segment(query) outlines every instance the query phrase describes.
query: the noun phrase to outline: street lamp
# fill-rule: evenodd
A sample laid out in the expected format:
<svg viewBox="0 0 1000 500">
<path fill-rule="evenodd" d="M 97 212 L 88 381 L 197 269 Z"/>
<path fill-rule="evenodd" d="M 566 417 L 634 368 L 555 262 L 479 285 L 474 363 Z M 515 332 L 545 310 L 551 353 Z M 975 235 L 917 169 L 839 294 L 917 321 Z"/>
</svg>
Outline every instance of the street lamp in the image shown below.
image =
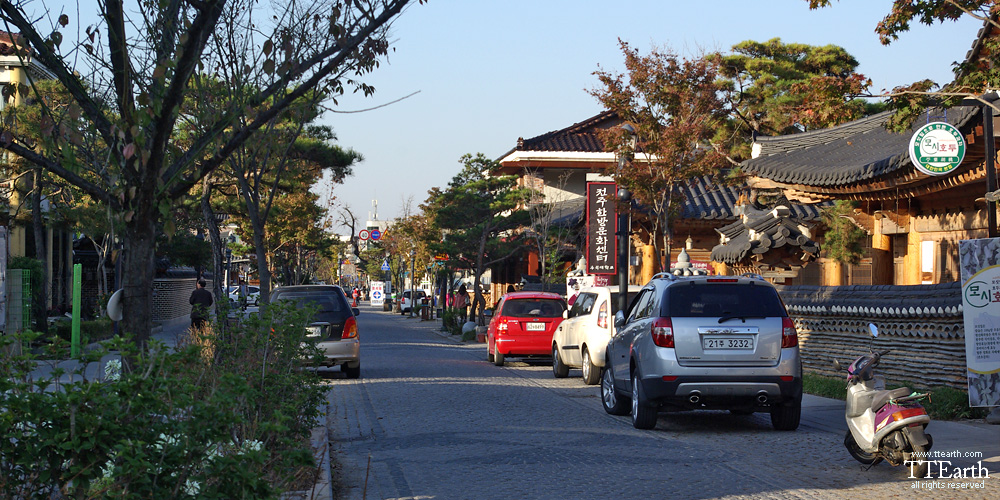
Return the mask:
<svg viewBox="0 0 1000 500">
<path fill-rule="evenodd" d="M 414 311 L 416 302 L 415 289 L 415 250 L 411 250 L 410 254 L 411 258 L 411 298 L 410 317 L 413 318 L 414 316 Z"/>
<path fill-rule="evenodd" d="M 629 228 L 629 209 L 631 201 L 631 194 L 628 189 L 621 187 L 617 191 L 618 207 L 617 235 L 618 239 L 617 249 L 619 292 L 619 311 L 626 311 L 628 303 L 628 270 L 629 242 L 628 238 Z M 629 167 L 634 157 L 634 153 L 637 141 L 636 131 L 630 124 L 626 123 L 620 127 L 626 135 L 626 148 L 619 156 L 618 161 L 619 171 Z"/>
</svg>

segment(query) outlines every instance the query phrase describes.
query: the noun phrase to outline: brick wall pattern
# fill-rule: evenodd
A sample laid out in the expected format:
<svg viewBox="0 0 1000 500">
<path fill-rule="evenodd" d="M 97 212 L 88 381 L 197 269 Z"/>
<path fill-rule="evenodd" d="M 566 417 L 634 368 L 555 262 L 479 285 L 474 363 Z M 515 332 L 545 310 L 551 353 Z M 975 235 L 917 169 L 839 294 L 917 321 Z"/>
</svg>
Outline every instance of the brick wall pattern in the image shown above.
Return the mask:
<svg viewBox="0 0 1000 500">
<path fill-rule="evenodd" d="M 164 322 L 183 317 L 189 317 L 191 310 L 189 300 L 192 292 L 196 286 L 197 278 L 158 278 L 154 280 L 153 317 L 154 322 Z M 207 284 L 206 288 L 212 291 L 213 285 L 212 279 L 206 279 Z"/>
<path fill-rule="evenodd" d="M 839 359 L 845 366 L 867 351 L 870 337 L 868 323 L 874 323 L 879 329 L 879 336 L 872 345 L 875 350 L 892 349 L 880 365 L 879 370 L 889 383 L 903 383 L 922 388 L 945 386 L 967 391 L 965 342 L 960 283 L 953 282 L 933 285 L 895 286 L 842 286 L 838 287 L 806 286 L 777 287 L 798 331 L 804 370 L 822 375 L 847 378 L 845 373 L 833 371 L 832 359 Z"/>
</svg>

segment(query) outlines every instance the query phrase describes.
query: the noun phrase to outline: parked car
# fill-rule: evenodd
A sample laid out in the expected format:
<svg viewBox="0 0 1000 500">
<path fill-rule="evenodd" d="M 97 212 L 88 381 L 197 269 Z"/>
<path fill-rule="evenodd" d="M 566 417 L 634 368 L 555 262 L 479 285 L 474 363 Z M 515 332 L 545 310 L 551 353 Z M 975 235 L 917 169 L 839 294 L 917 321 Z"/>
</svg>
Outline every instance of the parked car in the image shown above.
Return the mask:
<svg viewBox="0 0 1000 500">
<path fill-rule="evenodd" d="M 248 286 L 246 288 L 246 304 L 252 306 L 258 306 L 260 293 L 259 287 L 255 286 Z M 230 286 L 228 293 L 230 304 L 234 306 L 240 303 L 239 298 L 239 286 Z"/>
<path fill-rule="evenodd" d="M 551 354 L 552 336 L 558 326 L 563 320 L 563 312 L 567 309 L 566 301 L 558 294 L 546 292 L 511 292 L 502 296 L 490 321 L 487 331 L 488 360 L 499 366 L 503 365 L 507 356 L 547 356 Z"/>
<path fill-rule="evenodd" d="M 553 375 L 557 378 L 567 377 L 570 368 L 582 368 L 582 376 L 585 383 L 589 385 L 597 384 L 600 380 L 601 370 L 605 363 L 605 351 L 608 343 L 614 332 L 614 315 L 619 311 L 619 286 L 614 286 L 587 287 L 580 291 L 573 304 L 565 313 L 565 320 L 560 323 L 552 338 Z M 628 288 L 628 303 L 642 287 L 631 284 Z"/>
<path fill-rule="evenodd" d="M 334 285 L 298 285 L 281 287 L 273 291 L 271 297 L 272 304 L 284 301 L 293 302 L 297 308 L 313 307 L 316 311 L 311 324 L 307 327 L 306 338 L 315 341 L 317 346 L 324 353 L 324 359 L 320 364 L 328 367 L 339 366 L 348 378 L 360 378 L 360 342 L 356 317 L 360 314 L 359 308 L 351 308 L 341 287 Z"/>
<path fill-rule="evenodd" d="M 411 292 L 415 294 L 417 307 L 419 306 L 421 300 L 427 297 L 426 292 L 422 289 L 417 289 L 415 290 L 406 290 L 402 292 L 400 300 L 400 307 L 402 315 L 409 314 L 410 310 L 413 306 L 414 301 L 410 300 Z"/>
<path fill-rule="evenodd" d="M 616 331 L 608 345 L 601 383 L 602 404 L 609 414 L 631 414 L 633 427 L 647 429 L 655 426 L 659 411 L 727 409 L 734 413 L 769 412 L 773 428 L 780 430 L 794 430 L 799 426 L 802 392 L 802 373 L 796 329 L 774 287 L 758 275 L 679 277 L 661 272 L 644 286 L 626 311 L 620 311 L 615 315 Z"/>
</svg>

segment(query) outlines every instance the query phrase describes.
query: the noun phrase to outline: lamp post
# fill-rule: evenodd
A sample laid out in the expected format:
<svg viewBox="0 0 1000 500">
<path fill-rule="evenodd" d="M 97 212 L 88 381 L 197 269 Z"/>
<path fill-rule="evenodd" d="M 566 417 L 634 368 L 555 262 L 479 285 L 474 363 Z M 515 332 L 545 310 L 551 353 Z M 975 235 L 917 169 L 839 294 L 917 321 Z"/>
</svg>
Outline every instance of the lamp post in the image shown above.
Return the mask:
<svg viewBox="0 0 1000 500">
<path fill-rule="evenodd" d="M 410 289 L 411 293 L 411 298 L 410 317 L 413 318 L 414 316 L 414 311 L 416 302 L 415 298 L 415 250 L 411 250 L 410 257 L 411 255 L 411 285 Z"/>
<path fill-rule="evenodd" d="M 626 311 L 628 304 L 628 272 L 629 242 L 628 238 L 630 221 L 629 210 L 631 199 L 631 191 L 621 186 L 617 192 L 618 206 L 617 235 L 618 241 L 617 248 L 619 292 L 618 303 L 618 311 Z M 621 128 L 626 135 L 626 149 L 619 155 L 618 162 L 619 172 L 629 167 L 633 159 L 637 140 L 635 128 L 626 123 Z"/>
</svg>

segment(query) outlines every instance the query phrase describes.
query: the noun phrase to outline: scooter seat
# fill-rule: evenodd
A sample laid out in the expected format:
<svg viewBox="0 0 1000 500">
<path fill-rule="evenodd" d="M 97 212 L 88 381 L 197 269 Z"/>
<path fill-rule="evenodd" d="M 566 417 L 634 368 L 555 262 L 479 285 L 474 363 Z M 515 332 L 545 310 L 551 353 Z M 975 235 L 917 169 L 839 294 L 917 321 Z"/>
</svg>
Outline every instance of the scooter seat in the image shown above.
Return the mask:
<svg viewBox="0 0 1000 500">
<path fill-rule="evenodd" d="M 902 387 L 896 389 L 884 391 L 877 394 L 873 399 L 871 407 L 872 411 L 877 411 L 891 399 L 904 397 L 912 393 L 908 387 Z"/>
</svg>

